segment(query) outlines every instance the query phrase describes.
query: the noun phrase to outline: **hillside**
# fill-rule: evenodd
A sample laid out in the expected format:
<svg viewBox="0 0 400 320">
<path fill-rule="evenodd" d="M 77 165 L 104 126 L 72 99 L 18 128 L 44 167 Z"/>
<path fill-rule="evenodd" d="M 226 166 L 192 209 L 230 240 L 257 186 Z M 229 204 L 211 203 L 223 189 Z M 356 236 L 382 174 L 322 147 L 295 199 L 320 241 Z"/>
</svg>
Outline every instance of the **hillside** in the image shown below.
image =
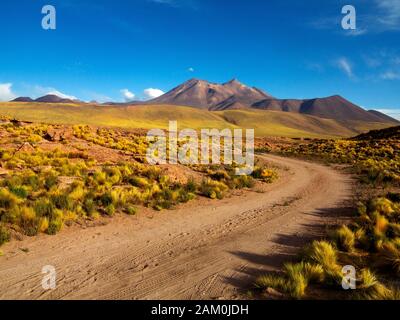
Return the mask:
<svg viewBox="0 0 400 320">
<path fill-rule="evenodd" d="M 375 110 L 367 111 L 338 95 L 330 96 L 331 97 L 300 100 L 292 99 L 266 99 L 253 104 L 253 108 L 264 110 L 281 111 L 305 114 L 327 119 L 334 119 L 340 121 L 354 121 L 375 122 L 390 123 L 394 124 L 398 121 Z"/>
<path fill-rule="evenodd" d="M 315 137 L 349 137 L 373 129 L 386 128 L 388 124 L 361 122 L 353 122 L 349 123 L 294 113 L 246 109 L 247 110 L 229 110 L 214 112 L 194 108 L 178 106 L 158 105 L 124 106 L 108 106 L 85 104 L 17 103 L 0 103 L 0 115 L 21 120 L 47 123 L 70 124 L 85 124 L 97 126 L 129 128 L 127 129 L 138 128 L 148 129 L 155 128 L 168 128 L 168 120 L 177 120 L 180 127 L 197 129 L 206 128 L 254 128 L 257 136 Z M 354 127 L 358 129 L 349 129 Z"/>
<path fill-rule="evenodd" d="M 400 123 L 400 121 L 397 120 L 381 112 L 374 110 L 369 110 L 368 112 L 372 114 L 376 117 L 378 117 L 384 121 L 392 122 L 394 119 L 399 125 Z"/>
<path fill-rule="evenodd" d="M 400 140 L 400 126 L 395 126 L 397 127 L 392 127 L 384 129 L 378 130 L 372 130 L 366 133 L 357 136 L 352 139 L 357 140 L 383 140 L 381 139 L 390 140 Z"/>
<path fill-rule="evenodd" d="M 366 110 L 338 95 L 321 98 L 307 99 L 278 99 L 255 87 L 247 86 L 235 79 L 222 84 L 213 83 L 198 79 L 190 79 L 157 98 L 148 101 L 142 100 L 122 103 L 118 102 L 103 103 L 102 106 L 126 107 L 131 106 L 155 105 L 186 106 L 209 111 L 246 110 L 278 111 L 293 114 L 298 114 L 312 116 L 324 119 L 330 119 L 335 120 L 353 132 L 361 132 L 400 124 L 398 120 L 375 110 Z M 72 100 L 59 97 L 52 93 L 34 100 L 28 97 L 20 97 L 11 102 L 24 102 L 47 103 L 55 105 L 65 104 L 84 105 L 100 105 L 95 102 L 88 104 L 78 100 Z M 289 115 L 281 118 L 283 127 L 294 115 Z M 339 130 L 339 135 L 343 135 L 344 130 Z M 263 118 L 269 114 L 259 114 Z M 296 125 L 296 127 L 304 125 Z"/>
</svg>

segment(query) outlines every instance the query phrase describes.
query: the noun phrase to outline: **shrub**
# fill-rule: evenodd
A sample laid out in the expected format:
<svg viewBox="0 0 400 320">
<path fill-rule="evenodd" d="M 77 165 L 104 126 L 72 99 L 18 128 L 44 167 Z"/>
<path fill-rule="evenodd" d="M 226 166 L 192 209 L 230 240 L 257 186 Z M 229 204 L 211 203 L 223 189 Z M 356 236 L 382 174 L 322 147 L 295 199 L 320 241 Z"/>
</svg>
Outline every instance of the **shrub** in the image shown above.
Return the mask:
<svg viewBox="0 0 400 320">
<path fill-rule="evenodd" d="M 329 267 L 333 265 L 337 265 L 337 255 L 336 251 L 333 246 L 329 242 L 325 241 L 313 241 L 312 244 L 305 248 L 304 255 L 306 259 L 316 263 L 324 267 L 328 266 Z"/>
<path fill-rule="evenodd" d="M 224 183 L 216 181 L 210 179 L 206 179 L 204 180 L 203 180 L 200 187 L 200 191 L 201 195 L 203 195 L 212 199 L 222 199 L 224 195 L 228 188 Z"/>
<path fill-rule="evenodd" d="M 94 199 L 90 197 L 86 197 L 83 204 L 83 208 L 87 214 L 91 215 L 96 211 L 96 207 Z"/>
<path fill-rule="evenodd" d="M 99 200 L 103 206 L 107 207 L 108 206 L 112 204 L 113 204 L 113 198 L 111 192 L 107 192 L 103 194 L 102 194 L 99 199 Z"/>
<path fill-rule="evenodd" d="M 43 217 L 41 218 L 40 219 L 38 225 L 38 230 L 40 233 L 44 233 L 47 232 L 47 231 L 49 227 L 49 221 L 47 217 Z"/>
<path fill-rule="evenodd" d="M 47 199 L 41 198 L 43 199 L 36 200 L 34 204 L 34 209 L 38 217 L 45 217 L 52 218 L 56 209 L 53 203 L 52 203 Z"/>
<path fill-rule="evenodd" d="M 152 207 L 156 210 L 160 211 L 163 209 L 171 209 L 174 205 L 176 202 L 177 198 L 175 194 L 172 190 L 168 189 L 164 189 L 157 193 L 156 197 L 157 198 L 152 201 Z"/>
<path fill-rule="evenodd" d="M 19 215 L 19 225 L 21 226 L 24 231 L 26 235 L 31 236 L 37 235 L 38 231 L 38 223 L 37 219 L 36 214 L 33 208 L 24 206 L 19 209 L 20 210 Z"/>
<path fill-rule="evenodd" d="M 0 225 L 0 246 L 4 244 L 5 243 L 10 241 L 10 234 L 9 232 L 4 226 Z"/>
<path fill-rule="evenodd" d="M 10 209 L 18 204 L 20 201 L 17 196 L 9 191 L 8 189 L 4 188 L 0 188 L 0 208 L 9 209 Z"/>
<path fill-rule="evenodd" d="M 105 185 L 107 181 L 107 177 L 106 173 L 101 171 L 98 171 L 94 173 L 94 180 L 97 185 Z"/>
<path fill-rule="evenodd" d="M 234 178 L 234 187 L 237 188 L 241 189 L 244 188 L 250 188 L 254 187 L 255 183 L 254 179 L 250 176 L 244 175 L 240 176 L 238 176 Z"/>
<path fill-rule="evenodd" d="M 360 275 L 359 279 L 359 283 L 358 287 L 362 289 L 367 289 L 374 286 L 378 283 L 376 276 L 368 269 L 362 269 Z"/>
<path fill-rule="evenodd" d="M 288 288 L 289 289 L 287 293 L 289 293 L 292 298 L 298 299 L 302 298 L 305 294 L 306 289 L 308 285 L 308 280 L 305 274 L 304 269 L 304 263 L 294 264 L 288 263 L 284 265 L 284 270 L 287 276 L 289 285 Z"/>
<path fill-rule="evenodd" d="M 324 270 L 322 266 L 318 264 L 313 264 L 305 262 L 302 262 L 298 264 L 300 265 L 307 280 L 311 283 L 321 283 L 324 281 L 325 277 Z"/>
<path fill-rule="evenodd" d="M 176 192 L 178 192 L 177 201 L 182 202 L 180 203 L 185 203 L 189 201 L 194 199 L 195 198 L 195 194 L 186 190 L 187 189 L 180 189 Z"/>
<path fill-rule="evenodd" d="M 161 171 L 160 169 L 153 166 L 152 166 L 143 171 L 143 175 L 149 179 L 150 180 L 154 181 L 158 181 L 160 180 L 162 176 Z"/>
<path fill-rule="evenodd" d="M 28 192 L 26 188 L 22 186 L 18 186 L 20 187 L 14 187 L 10 188 L 10 191 L 15 195 L 20 198 L 25 199 L 28 197 Z"/>
<path fill-rule="evenodd" d="M 52 216 L 49 221 L 49 225 L 47 230 L 47 234 L 52 235 L 54 235 L 58 233 L 61 229 L 63 225 L 63 213 L 61 210 L 57 209 L 56 208 L 53 212 Z"/>
<path fill-rule="evenodd" d="M 210 174 L 210 178 L 214 180 L 221 181 L 225 181 L 230 180 L 230 177 L 226 171 L 223 170 L 219 170 Z"/>
<path fill-rule="evenodd" d="M 74 183 L 71 187 L 72 190 L 69 195 L 70 198 L 76 201 L 79 201 L 83 199 L 85 195 L 85 193 L 84 186 L 80 183 Z"/>
<path fill-rule="evenodd" d="M 388 288 L 378 281 L 376 276 L 368 269 L 362 269 L 360 274 L 359 281 L 355 295 L 356 299 L 371 300 L 398 300 L 400 297 L 398 290 L 393 290 Z"/>
<path fill-rule="evenodd" d="M 389 222 L 386 217 L 383 216 L 379 214 L 377 214 L 375 219 L 374 233 L 377 238 L 384 238 L 389 225 Z"/>
<path fill-rule="evenodd" d="M 45 179 L 45 180 L 44 184 L 46 189 L 49 190 L 53 187 L 57 185 L 58 181 L 58 177 L 55 175 L 48 175 Z"/>
<path fill-rule="evenodd" d="M 336 229 L 333 233 L 333 238 L 336 244 L 339 249 L 346 252 L 350 252 L 353 251 L 355 243 L 355 235 L 347 226 L 343 225 L 340 228 Z"/>
<path fill-rule="evenodd" d="M 38 176 L 36 175 L 31 175 L 24 177 L 24 184 L 31 187 L 33 191 L 38 191 L 40 188 L 40 180 Z"/>
<path fill-rule="evenodd" d="M 368 236 L 367 236 L 366 232 L 364 228 L 359 227 L 359 229 L 358 227 L 354 233 L 355 241 L 355 242 L 357 246 L 366 250 L 370 250 L 369 249 L 371 245 L 371 242 Z"/>
<path fill-rule="evenodd" d="M 331 281 L 334 283 L 340 282 L 342 278 L 341 269 L 337 262 L 337 253 L 335 249 L 332 244 L 326 241 L 315 241 L 304 249 L 304 259 L 313 263 L 319 264 L 323 269 L 327 277 Z"/>
<path fill-rule="evenodd" d="M 129 178 L 128 181 L 131 185 L 140 188 L 144 188 L 148 186 L 149 184 L 148 180 L 147 179 L 142 177 L 133 176 Z"/>
<path fill-rule="evenodd" d="M 371 200 L 368 205 L 370 212 L 376 211 L 386 216 L 390 216 L 394 211 L 393 204 L 389 199 L 383 198 L 377 198 Z"/>
<path fill-rule="evenodd" d="M 66 210 L 70 210 L 72 209 L 74 205 L 72 200 L 68 194 L 64 193 L 59 193 L 61 194 L 54 194 L 50 196 L 50 199 L 51 201 L 57 209 Z"/>
<path fill-rule="evenodd" d="M 400 275 L 400 250 L 392 243 L 388 242 L 383 244 L 378 253 L 377 258 L 378 265 L 381 267 L 388 267 L 398 274 Z"/>
<path fill-rule="evenodd" d="M 115 208 L 113 204 L 109 204 L 105 209 L 106 214 L 110 216 L 113 216 L 115 213 Z"/>
<path fill-rule="evenodd" d="M 255 167 L 252 173 L 252 177 L 256 178 L 268 183 L 271 183 L 278 178 L 278 177 L 277 173 L 273 170 L 266 168 Z"/>
<path fill-rule="evenodd" d="M 302 261 L 303 262 L 292 264 L 294 263 L 286 263 L 283 268 L 285 276 L 269 274 L 259 277 L 256 282 L 256 287 L 263 289 L 272 288 L 290 296 L 291 297 L 297 299 L 304 297 L 309 283 L 321 283 L 324 279 L 324 269 L 319 265 L 310 263 Z"/>
<path fill-rule="evenodd" d="M 186 184 L 184 185 L 184 189 L 189 193 L 195 193 L 197 189 L 197 185 L 193 178 L 194 177 L 190 177 Z"/>
<path fill-rule="evenodd" d="M 285 277 L 278 275 L 271 274 L 268 274 L 261 276 L 257 279 L 255 283 L 255 287 L 261 289 L 265 289 L 272 288 L 277 290 L 281 292 L 281 293 L 285 293 L 289 292 L 289 286 L 288 281 Z"/>
<path fill-rule="evenodd" d="M 126 208 L 126 213 L 129 215 L 136 215 L 137 211 L 138 211 L 136 207 L 132 206 L 130 206 Z"/>
</svg>

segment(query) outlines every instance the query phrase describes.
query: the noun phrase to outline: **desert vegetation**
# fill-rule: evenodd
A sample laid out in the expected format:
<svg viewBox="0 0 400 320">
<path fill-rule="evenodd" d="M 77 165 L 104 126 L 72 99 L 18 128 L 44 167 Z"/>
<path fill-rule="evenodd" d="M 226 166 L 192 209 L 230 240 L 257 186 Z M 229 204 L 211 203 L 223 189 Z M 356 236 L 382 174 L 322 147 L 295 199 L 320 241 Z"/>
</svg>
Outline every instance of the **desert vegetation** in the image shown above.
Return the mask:
<svg viewBox="0 0 400 320">
<path fill-rule="evenodd" d="M 135 215 L 143 206 L 157 210 L 170 209 L 181 203 L 185 203 L 198 197 L 206 197 L 212 199 L 222 199 L 233 189 L 251 188 L 257 183 L 270 183 L 277 177 L 276 172 L 262 164 L 256 167 L 253 176 L 235 176 L 234 166 L 220 165 L 180 167 L 176 169 L 178 178 L 164 167 L 147 165 L 144 157 L 147 146 L 146 137 L 140 134 L 115 129 L 95 128 L 87 126 L 66 126 L 24 123 L 2 119 L 3 123 L 0 127 L 0 245 L 8 241 L 14 233 L 32 236 L 42 233 L 54 235 L 64 227 L 80 221 L 90 221 L 119 214 Z"/>
<path fill-rule="evenodd" d="M 325 295 L 336 297 L 363 299 L 400 299 L 400 290 L 392 285 L 399 276 L 400 268 L 400 211 L 399 194 L 389 194 L 388 197 L 377 198 L 361 204 L 353 220 L 349 225 L 343 225 L 331 231 L 329 237 L 324 240 L 316 241 L 305 247 L 298 261 L 285 264 L 281 273 L 264 275 L 257 279 L 256 286 L 262 290 L 272 288 L 289 297 L 297 299 L 313 296 L 312 292 L 326 290 Z M 352 265 L 357 269 L 356 286 L 355 290 L 344 291 L 342 287 L 343 274 L 342 268 L 347 265 Z"/>
<path fill-rule="evenodd" d="M 400 127 L 395 127 L 382 130 L 372 131 L 368 134 L 363 134 L 351 139 L 327 140 L 319 140 L 307 143 L 294 144 L 287 146 L 278 151 L 286 155 L 297 155 L 308 158 L 322 160 L 331 163 L 339 163 L 351 165 L 352 172 L 357 173 L 362 181 L 377 186 L 388 185 L 386 186 L 394 185 L 398 186 L 400 182 Z"/>
<path fill-rule="evenodd" d="M 351 139 L 337 140 L 319 140 L 311 142 L 295 144 L 279 149 L 280 153 L 321 160 L 330 163 L 347 164 L 349 169 L 359 177 L 363 190 L 367 190 L 360 198 L 350 222 L 330 230 L 326 239 L 316 241 L 305 247 L 296 261 L 286 263 L 280 272 L 263 275 L 257 279 L 256 286 L 260 291 L 275 290 L 284 297 L 290 297 L 296 299 L 319 297 L 323 296 L 348 299 L 400 299 L 400 293 L 397 280 L 400 274 L 400 198 L 399 187 L 400 177 L 399 138 L 400 127 L 366 133 Z M 342 287 L 343 275 L 342 268 L 347 265 L 356 267 L 356 289 L 345 291 Z"/>
</svg>

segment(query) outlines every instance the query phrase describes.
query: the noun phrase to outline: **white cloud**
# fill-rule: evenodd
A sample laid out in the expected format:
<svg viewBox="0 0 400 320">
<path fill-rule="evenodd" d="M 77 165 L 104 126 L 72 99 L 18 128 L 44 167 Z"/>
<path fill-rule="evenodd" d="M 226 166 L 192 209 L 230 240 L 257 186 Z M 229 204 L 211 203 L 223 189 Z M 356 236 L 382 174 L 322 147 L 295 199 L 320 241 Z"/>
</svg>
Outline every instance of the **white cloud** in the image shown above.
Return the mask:
<svg viewBox="0 0 400 320">
<path fill-rule="evenodd" d="M 337 67 L 341 70 L 350 78 L 354 78 L 354 75 L 352 66 L 350 62 L 345 58 L 339 58 L 341 59 L 337 60 Z"/>
<path fill-rule="evenodd" d="M 381 78 L 385 80 L 399 80 L 400 78 L 400 74 L 392 71 L 388 71 L 386 72 L 382 74 L 381 73 Z"/>
<path fill-rule="evenodd" d="M 162 90 L 153 88 L 149 88 L 144 90 L 145 99 L 147 100 L 149 99 L 153 99 L 158 97 L 164 94 L 164 92 Z"/>
<path fill-rule="evenodd" d="M 127 89 L 124 89 L 120 90 L 120 91 L 124 98 L 126 102 L 130 102 L 134 100 L 135 98 L 135 94 L 130 91 Z"/>
<path fill-rule="evenodd" d="M 9 101 L 15 99 L 16 97 L 12 90 L 12 83 L 5 83 L 1 84 L 0 82 L 0 101 Z"/>
<path fill-rule="evenodd" d="M 188 69 L 189 72 L 193 72 L 196 70 L 192 67 L 191 67 L 189 68 Z"/>
</svg>

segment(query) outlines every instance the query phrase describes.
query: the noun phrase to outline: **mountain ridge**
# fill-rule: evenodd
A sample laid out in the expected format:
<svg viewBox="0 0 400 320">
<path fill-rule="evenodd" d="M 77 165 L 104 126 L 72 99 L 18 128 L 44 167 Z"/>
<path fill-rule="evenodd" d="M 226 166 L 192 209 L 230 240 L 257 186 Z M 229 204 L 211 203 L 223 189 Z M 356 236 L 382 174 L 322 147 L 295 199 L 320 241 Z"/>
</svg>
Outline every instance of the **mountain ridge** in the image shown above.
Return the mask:
<svg viewBox="0 0 400 320">
<path fill-rule="evenodd" d="M 193 78 L 175 87 L 161 96 L 151 100 L 145 101 L 135 101 L 122 103 L 116 102 L 108 102 L 100 105 L 122 106 L 137 105 L 155 105 L 186 106 L 211 111 L 239 110 L 254 109 L 269 111 L 277 111 L 315 116 L 326 119 L 332 119 L 340 121 L 357 121 L 396 124 L 400 123 L 399 121 L 387 115 L 375 110 L 365 110 L 341 96 L 336 94 L 328 97 L 305 99 L 283 99 L 277 98 L 258 88 L 245 85 L 235 78 L 221 84 L 195 78 Z M 51 94 L 33 100 L 28 97 L 19 97 L 12 102 L 30 102 L 87 104 L 81 101 L 62 98 Z"/>
<path fill-rule="evenodd" d="M 181 105 L 205 109 L 212 111 L 247 109 L 255 109 L 275 111 L 291 112 L 315 116 L 327 119 L 333 119 L 341 121 L 358 121 L 388 123 L 400 123 L 397 120 L 373 110 L 367 111 L 339 95 L 334 95 L 320 98 L 304 99 L 282 99 L 276 98 L 260 89 L 244 85 L 236 79 L 231 80 L 222 84 L 212 83 L 207 81 L 194 78 L 187 81 L 169 91 L 165 94 L 146 103 L 151 104 Z"/>
</svg>

